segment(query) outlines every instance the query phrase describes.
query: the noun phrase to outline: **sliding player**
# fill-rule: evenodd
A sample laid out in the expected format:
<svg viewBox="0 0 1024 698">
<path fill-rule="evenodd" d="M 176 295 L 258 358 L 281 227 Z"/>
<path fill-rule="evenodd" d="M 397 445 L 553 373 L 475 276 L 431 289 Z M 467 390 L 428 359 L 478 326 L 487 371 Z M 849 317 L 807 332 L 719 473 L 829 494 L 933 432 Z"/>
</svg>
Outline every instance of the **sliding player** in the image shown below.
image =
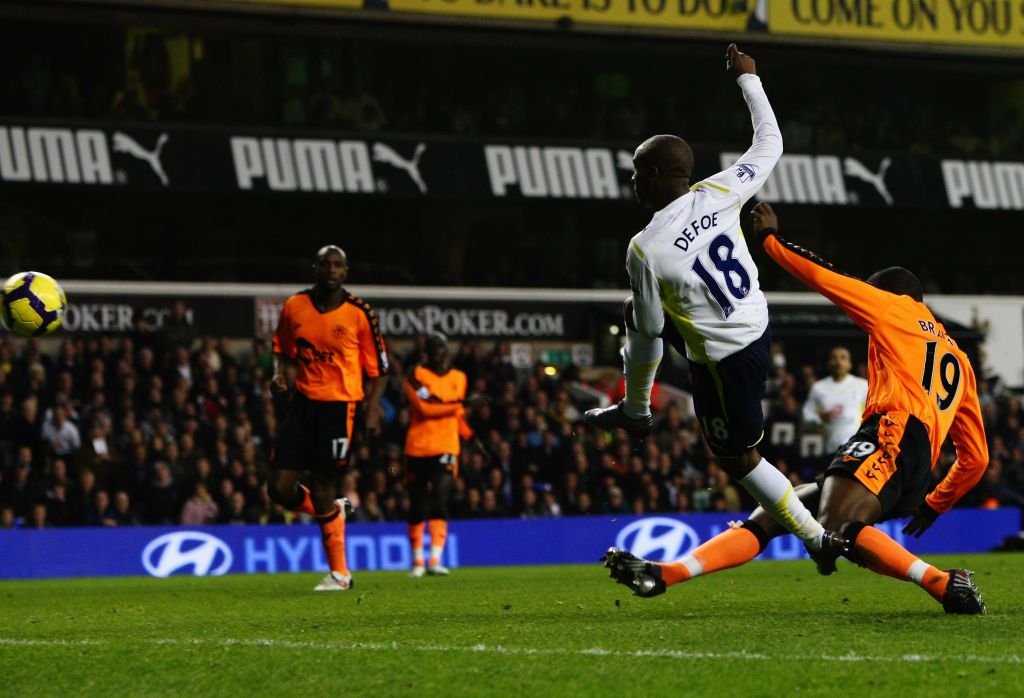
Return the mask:
<svg viewBox="0 0 1024 698">
<path fill-rule="evenodd" d="M 942 571 L 923 562 L 871 524 L 888 519 L 913 516 L 903 532 L 919 537 L 981 479 L 988 462 L 987 446 L 973 371 L 968 359 L 922 301 L 922 285 L 910 271 L 894 266 L 875 273 L 865 282 L 837 272 L 822 259 L 777 237 L 777 217 L 766 202 L 754 208 L 755 229 L 769 254 L 790 273 L 843 309 L 869 336 L 869 393 L 861 427 L 835 455 L 821 486 L 803 484 L 797 492 L 808 507 L 819 511 L 819 520 L 827 529 L 842 532 L 849 547 L 845 556 L 875 572 L 916 583 L 942 604 L 947 613 L 984 614 L 985 606 L 968 569 Z M 618 579 L 642 596 L 655 596 L 674 583 L 747 562 L 761 552 L 771 538 L 786 532 L 759 508 L 742 527 L 730 529 L 702 545 L 680 561 L 663 565 L 643 561 L 619 550 Z M 931 471 L 948 432 L 956 448 L 958 458 L 941 482 L 929 493 Z M 824 559 L 819 559 L 819 570 L 827 574 L 835 569 Z"/>
</svg>

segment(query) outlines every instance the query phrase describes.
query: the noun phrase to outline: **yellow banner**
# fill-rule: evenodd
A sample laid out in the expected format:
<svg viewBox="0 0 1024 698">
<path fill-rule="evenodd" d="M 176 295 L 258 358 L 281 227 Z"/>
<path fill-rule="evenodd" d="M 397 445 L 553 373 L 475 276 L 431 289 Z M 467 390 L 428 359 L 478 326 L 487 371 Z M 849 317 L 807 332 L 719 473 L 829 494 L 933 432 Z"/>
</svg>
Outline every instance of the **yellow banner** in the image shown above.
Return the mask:
<svg viewBox="0 0 1024 698">
<path fill-rule="evenodd" d="M 822 37 L 831 37 L 898 42 L 915 42 L 1017 48 L 1024 48 L 1024 3 L 1020 0 L 770 0 L 769 29 L 770 33 Z"/>
<path fill-rule="evenodd" d="M 650 27 L 728 31 L 733 33 L 745 31 L 755 0 L 390 0 L 388 4 L 392 11 L 470 16 L 488 18 L 532 20 L 550 22 L 566 17 L 577 23 L 616 25 L 624 27 Z"/>
</svg>

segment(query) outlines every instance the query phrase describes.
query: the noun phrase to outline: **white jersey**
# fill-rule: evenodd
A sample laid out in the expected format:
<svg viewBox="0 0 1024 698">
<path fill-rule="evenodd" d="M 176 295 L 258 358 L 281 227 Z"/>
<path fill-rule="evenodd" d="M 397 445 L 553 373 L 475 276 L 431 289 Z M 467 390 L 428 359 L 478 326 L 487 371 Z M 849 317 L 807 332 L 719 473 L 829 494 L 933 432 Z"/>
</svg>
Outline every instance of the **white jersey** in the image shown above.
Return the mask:
<svg viewBox="0 0 1024 698">
<path fill-rule="evenodd" d="M 751 113 L 754 135 L 752 146 L 732 167 L 692 186 L 690 192 L 655 213 L 647 227 L 632 239 L 626 255 L 637 329 L 648 337 L 661 335 L 667 315 L 685 341 L 688 359 L 702 363 L 714 363 L 740 350 L 761 337 L 768 325 L 767 302 L 758 284 L 758 273 L 740 228 L 740 207 L 762 187 L 782 153 L 781 133 L 758 76 L 746 74 L 737 79 Z"/>
<path fill-rule="evenodd" d="M 865 406 L 868 390 L 868 380 L 848 374 L 842 381 L 836 381 L 830 376 L 815 382 L 803 407 L 802 417 L 806 424 L 824 424 L 825 446 L 827 453 L 833 453 L 856 433 L 860 425 L 861 416 Z M 834 413 L 832 419 L 826 422 L 821 417 L 822 413 Z"/>
</svg>

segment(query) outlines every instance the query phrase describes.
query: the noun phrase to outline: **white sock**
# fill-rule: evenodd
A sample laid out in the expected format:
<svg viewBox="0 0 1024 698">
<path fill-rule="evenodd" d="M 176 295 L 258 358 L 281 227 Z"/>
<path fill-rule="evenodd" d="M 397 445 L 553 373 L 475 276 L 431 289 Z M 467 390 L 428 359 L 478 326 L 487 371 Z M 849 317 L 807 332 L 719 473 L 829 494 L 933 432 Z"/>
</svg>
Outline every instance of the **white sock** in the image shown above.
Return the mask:
<svg viewBox="0 0 1024 698">
<path fill-rule="evenodd" d="M 437 561 L 436 564 L 440 564 L 441 557 L 443 552 L 443 548 L 436 546 L 431 546 L 430 551 L 430 558 L 431 562 Z"/>
<path fill-rule="evenodd" d="M 924 588 L 926 588 L 923 583 L 924 576 L 931 567 L 929 564 L 919 559 L 917 559 L 910 567 L 906 575 L 907 579 Z"/>
<path fill-rule="evenodd" d="M 813 550 L 819 550 L 824 530 L 811 513 L 796 496 L 791 483 L 781 472 L 766 460 L 762 458 L 758 465 L 739 482 L 750 493 L 767 512 L 789 531 L 797 536 Z"/>
<path fill-rule="evenodd" d="M 681 559 L 679 562 L 685 566 L 690 575 L 690 579 L 703 575 L 703 566 L 697 558 L 691 555 L 688 555 Z"/>
<path fill-rule="evenodd" d="M 414 551 L 413 558 L 413 562 L 414 566 L 424 566 L 424 558 L 422 550 Z"/>
<path fill-rule="evenodd" d="M 630 329 L 627 324 L 626 333 L 627 340 L 623 354 L 626 391 L 623 409 L 627 416 L 636 418 L 650 415 L 650 398 L 657 369 L 663 354 L 663 346 L 662 339 L 658 337 L 648 337 Z"/>
</svg>

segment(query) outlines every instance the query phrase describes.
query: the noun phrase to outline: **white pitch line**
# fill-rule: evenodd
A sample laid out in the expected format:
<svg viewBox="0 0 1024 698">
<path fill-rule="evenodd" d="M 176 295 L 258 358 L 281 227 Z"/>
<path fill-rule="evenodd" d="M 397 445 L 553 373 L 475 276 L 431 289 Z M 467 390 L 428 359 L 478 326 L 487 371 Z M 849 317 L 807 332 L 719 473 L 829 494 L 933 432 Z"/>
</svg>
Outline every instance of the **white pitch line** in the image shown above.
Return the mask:
<svg viewBox="0 0 1024 698">
<path fill-rule="evenodd" d="M 1024 658 L 1014 655 L 1000 657 L 971 655 L 953 656 L 910 654 L 886 656 L 850 653 L 842 655 L 774 655 L 744 651 L 722 652 L 671 650 L 628 650 L 604 648 L 569 649 L 516 647 L 480 644 L 465 646 L 431 645 L 408 645 L 395 642 L 340 642 L 336 643 L 266 639 L 228 639 L 216 640 L 194 639 L 143 639 L 134 641 L 159 646 L 191 646 L 252 647 L 272 649 L 295 650 L 393 652 L 426 652 L 435 653 L 464 652 L 468 653 L 535 656 L 540 655 L 613 657 L 618 658 L 645 658 L 687 660 L 729 660 L 827 662 L 849 663 L 853 662 L 890 663 L 948 662 L 1017 665 L 1024 664 Z M 0 647 L 68 647 L 113 645 L 111 641 L 90 639 L 73 640 L 0 638 Z"/>
</svg>

